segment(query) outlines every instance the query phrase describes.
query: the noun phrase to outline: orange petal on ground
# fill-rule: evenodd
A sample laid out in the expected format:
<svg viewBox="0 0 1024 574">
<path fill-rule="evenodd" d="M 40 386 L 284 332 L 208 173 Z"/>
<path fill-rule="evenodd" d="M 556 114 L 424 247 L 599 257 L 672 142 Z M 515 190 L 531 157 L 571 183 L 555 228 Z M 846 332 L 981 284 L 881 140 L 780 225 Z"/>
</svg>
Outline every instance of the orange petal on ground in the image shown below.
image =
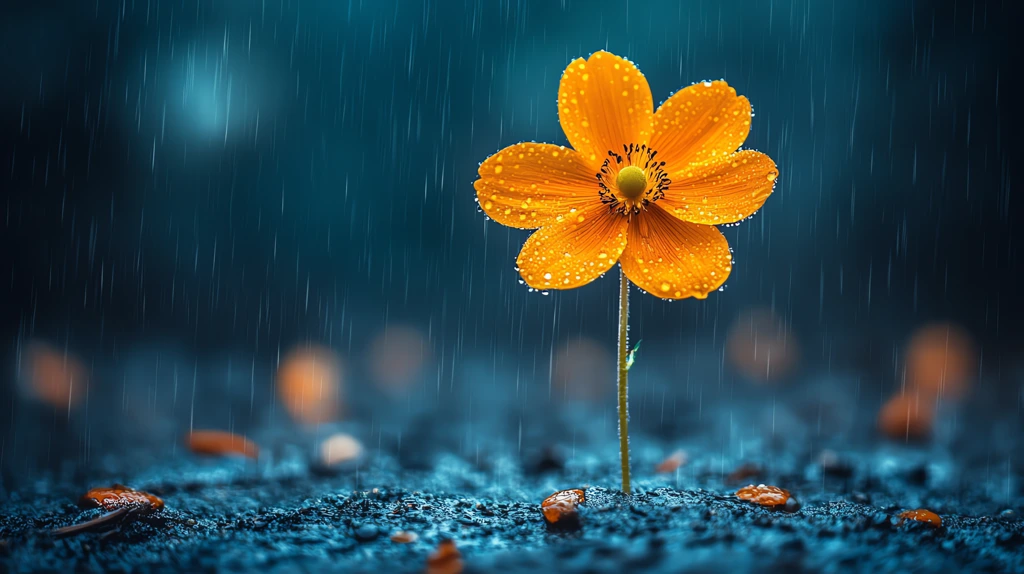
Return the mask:
<svg viewBox="0 0 1024 574">
<path fill-rule="evenodd" d="M 133 489 L 124 485 L 116 484 L 108 488 L 104 487 L 91 489 L 80 498 L 79 506 L 83 508 L 102 508 L 108 511 L 112 511 L 122 507 L 137 508 L 146 508 L 157 511 L 164 508 L 164 502 L 157 496 Z"/>
<path fill-rule="evenodd" d="M 920 522 L 924 522 L 936 527 L 941 527 L 941 517 L 935 513 L 926 509 L 917 509 L 901 512 L 898 516 L 900 519 L 899 523 L 902 524 L 904 520 L 912 520 Z"/>
<path fill-rule="evenodd" d="M 787 490 L 774 486 L 761 484 L 756 486 L 752 485 L 747 486 L 740 489 L 736 492 L 736 496 L 742 500 L 752 502 L 763 506 L 772 507 L 784 505 L 790 499 L 790 494 Z"/>
<path fill-rule="evenodd" d="M 689 223 L 675 218 L 656 205 L 649 205 L 646 210 L 632 217 L 629 225 L 628 244 L 620 259 L 623 270 L 632 282 L 652 295 L 667 299 L 680 299 L 690 297 L 702 299 L 725 282 L 732 269 L 731 256 L 727 240 L 715 227 Z"/>
<path fill-rule="evenodd" d="M 562 75 L 558 95 L 558 104 L 560 123 L 569 142 L 591 165 L 599 166 L 610 150 L 622 154 L 623 145 L 647 143 L 652 134 L 653 99 L 646 79 L 633 63 L 608 52 L 600 51 L 595 53 L 586 61 L 579 59 L 572 61 Z"/>
<path fill-rule="evenodd" d="M 627 217 L 610 213 L 604 205 L 598 203 L 595 207 L 568 213 L 559 221 L 537 231 L 526 241 L 517 259 L 517 263 L 521 276 L 530 287 L 538 290 L 575 288 L 589 283 L 610 269 L 619 258 L 626 244 Z"/>
<path fill-rule="evenodd" d="M 550 524 L 555 524 L 561 521 L 572 521 L 578 519 L 577 509 L 580 504 L 584 503 L 586 499 L 584 490 L 580 489 L 571 489 L 556 492 L 545 499 L 542 503 L 541 507 L 542 513 L 546 521 Z"/>
<path fill-rule="evenodd" d="M 736 151 L 749 134 L 752 112 L 750 103 L 745 97 L 736 95 L 736 90 L 723 81 L 698 83 L 683 89 L 672 96 L 659 107 L 653 118 L 654 133 L 650 141 L 650 147 L 658 152 L 658 159 L 666 162 L 674 183 L 678 171 L 685 169 L 688 164 L 699 162 L 716 162 L 718 158 Z"/>
<path fill-rule="evenodd" d="M 488 216 L 501 224 L 518 228 L 538 228 L 553 222 L 557 216 L 566 214 L 571 208 L 578 208 L 598 202 L 600 189 L 596 177 L 598 169 L 592 167 L 574 150 L 557 145 L 536 143 L 520 143 L 505 148 L 486 159 L 478 170 L 480 178 L 474 182 L 479 205 Z"/>
<path fill-rule="evenodd" d="M 192 431 L 186 438 L 186 442 L 190 450 L 197 454 L 217 456 L 234 455 L 240 455 L 254 459 L 258 458 L 259 450 L 256 444 L 245 437 L 224 431 L 208 430 Z"/>
<path fill-rule="evenodd" d="M 762 206 L 772 192 L 779 173 L 775 164 L 767 155 L 751 150 L 745 150 L 722 158 L 717 162 L 705 164 L 692 164 L 686 169 L 673 173 L 671 187 L 659 204 L 675 216 L 685 221 L 707 225 L 713 225 L 737 222 L 750 216 Z"/>
<path fill-rule="evenodd" d="M 438 546 L 435 552 L 428 556 L 426 574 L 460 574 L 463 570 L 464 566 L 461 554 L 452 540 L 442 540 Z"/>
</svg>

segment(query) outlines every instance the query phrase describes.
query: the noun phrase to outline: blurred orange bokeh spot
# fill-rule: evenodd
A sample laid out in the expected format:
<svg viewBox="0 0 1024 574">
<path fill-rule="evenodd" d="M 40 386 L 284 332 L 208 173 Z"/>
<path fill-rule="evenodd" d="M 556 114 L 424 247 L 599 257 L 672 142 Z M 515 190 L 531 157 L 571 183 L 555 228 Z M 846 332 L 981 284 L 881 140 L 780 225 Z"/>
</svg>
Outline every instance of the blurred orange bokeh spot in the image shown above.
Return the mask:
<svg viewBox="0 0 1024 574">
<path fill-rule="evenodd" d="M 959 399 L 965 396 L 976 376 L 977 360 L 974 343 L 970 335 L 963 329 L 951 323 L 932 323 L 919 328 L 907 342 L 905 371 L 906 389 L 903 393 L 891 397 L 879 412 L 879 428 L 888 437 L 899 440 L 919 440 L 928 438 L 931 434 L 935 416 L 936 399 L 946 398 Z"/>
<path fill-rule="evenodd" d="M 213 456 L 220 456 L 239 455 L 256 460 L 259 456 L 259 447 L 252 441 L 245 436 L 218 430 L 192 430 L 185 438 L 186 444 L 192 452 L 202 455 Z"/>
<path fill-rule="evenodd" d="M 977 368 L 977 360 L 972 339 L 966 331 L 955 325 L 947 323 L 936 323 L 924 326 L 913 334 L 907 346 L 906 355 L 907 382 L 912 387 L 927 393 L 955 399 L 962 398 L 966 393 L 975 376 Z"/>
<path fill-rule="evenodd" d="M 42 342 L 34 342 L 27 345 L 25 362 L 20 380 L 22 391 L 27 395 L 57 408 L 71 408 L 80 403 L 88 388 L 88 376 L 82 363 L 73 357 Z"/>
<path fill-rule="evenodd" d="M 278 392 L 281 400 L 290 415 L 297 421 L 308 424 L 318 424 L 333 420 L 339 415 L 341 386 L 341 367 L 340 360 L 331 350 L 322 347 L 298 348 L 283 359 L 278 371 Z"/>
<path fill-rule="evenodd" d="M 774 381 L 784 377 L 792 372 L 799 362 L 800 353 L 799 346 L 784 321 L 768 308 L 754 308 L 742 313 L 732 325 L 727 336 L 726 348 L 729 361 L 736 370 L 752 380 L 762 382 Z"/>
<path fill-rule="evenodd" d="M 926 395 L 919 396 L 915 394 L 898 394 L 890 398 L 882 408 L 880 412 L 878 422 L 880 430 L 890 438 L 900 440 L 921 440 L 930 436 L 934 417 L 930 397 Z"/>
<path fill-rule="evenodd" d="M 571 340 L 555 349 L 554 367 L 552 376 L 556 396 L 573 400 L 594 400 L 611 391 L 615 388 L 616 367 L 609 349 L 594 340 L 583 338 Z"/>
<path fill-rule="evenodd" d="M 390 393 L 399 394 L 408 390 L 421 374 L 429 352 L 428 342 L 425 336 L 417 329 L 405 326 L 389 326 L 371 342 L 369 354 L 371 374 L 379 386 Z"/>
<path fill-rule="evenodd" d="M 688 454 L 683 450 L 677 450 L 665 459 L 654 468 L 657 473 L 673 473 L 688 462 Z"/>
</svg>

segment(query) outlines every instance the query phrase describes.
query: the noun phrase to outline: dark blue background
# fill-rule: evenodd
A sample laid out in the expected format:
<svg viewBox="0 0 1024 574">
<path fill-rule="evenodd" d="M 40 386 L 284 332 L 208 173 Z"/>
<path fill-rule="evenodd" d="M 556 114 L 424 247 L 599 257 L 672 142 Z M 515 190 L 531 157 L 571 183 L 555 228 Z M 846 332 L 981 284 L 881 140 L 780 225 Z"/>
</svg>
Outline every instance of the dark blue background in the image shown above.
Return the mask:
<svg viewBox="0 0 1024 574">
<path fill-rule="evenodd" d="M 125 356 L 161 356 L 187 379 L 192 367 L 232 356 L 247 404 L 250 365 L 262 398 L 269 402 L 270 377 L 282 350 L 310 341 L 328 344 L 357 365 L 370 337 L 389 322 L 413 323 L 429 334 L 433 363 L 424 385 L 445 405 L 444 389 L 471 398 L 515 379 L 547 389 L 552 347 L 580 333 L 614 345 L 616 281 L 608 277 L 579 290 L 539 296 L 518 283 L 513 260 L 527 234 L 489 222 L 477 211 L 472 185 L 479 162 L 501 147 L 524 140 L 564 143 L 554 103 L 559 76 L 568 61 L 603 48 L 634 60 L 645 73 L 658 103 L 682 85 L 722 77 L 752 101 L 756 116 L 747 146 L 768 153 L 781 169 L 780 185 L 756 218 L 725 231 L 738 261 L 725 290 L 702 301 L 667 302 L 641 294 L 633 297 L 633 335 L 643 338 L 652 372 L 637 379 L 639 397 L 648 379 L 671 390 L 690 369 L 704 369 L 699 384 L 718 391 L 735 376 L 722 366 L 723 333 L 739 312 L 753 306 L 773 306 L 803 343 L 804 374 L 852 373 L 877 403 L 900 382 L 894 372 L 898 350 L 914 327 L 936 318 L 964 323 L 981 345 L 984 386 L 1019 423 L 1022 293 L 1020 202 L 1013 197 L 1018 151 L 1009 32 L 1013 16 L 1009 2 L 878 0 L 755 0 L 712 2 L 258 0 L 254 1 L 141 0 L 39 1 L 3 8 L 0 71 L 0 180 L 3 189 L 0 268 L 5 363 L 0 410 L 13 413 L 6 444 L 25 444 L 12 423 L 23 407 L 11 384 L 24 342 L 40 338 L 85 357 L 97 374 L 93 422 L 107 399 L 135 383 Z M 208 397 L 209 418 L 223 420 L 222 404 Z"/>
</svg>

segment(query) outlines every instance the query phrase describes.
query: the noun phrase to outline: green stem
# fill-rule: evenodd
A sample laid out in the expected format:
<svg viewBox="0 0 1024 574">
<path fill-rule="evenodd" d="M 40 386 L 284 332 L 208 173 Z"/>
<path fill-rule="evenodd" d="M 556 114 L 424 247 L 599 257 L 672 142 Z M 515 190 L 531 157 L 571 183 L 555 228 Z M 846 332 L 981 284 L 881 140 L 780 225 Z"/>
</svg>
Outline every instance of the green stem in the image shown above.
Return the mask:
<svg viewBox="0 0 1024 574">
<path fill-rule="evenodd" d="M 629 282 L 620 265 L 619 335 L 618 340 L 618 400 L 619 434 L 622 480 L 622 491 L 627 494 L 631 493 L 630 480 L 629 445 L 628 428 L 628 403 L 627 399 L 628 381 L 627 355 L 628 351 L 628 314 Z"/>
</svg>

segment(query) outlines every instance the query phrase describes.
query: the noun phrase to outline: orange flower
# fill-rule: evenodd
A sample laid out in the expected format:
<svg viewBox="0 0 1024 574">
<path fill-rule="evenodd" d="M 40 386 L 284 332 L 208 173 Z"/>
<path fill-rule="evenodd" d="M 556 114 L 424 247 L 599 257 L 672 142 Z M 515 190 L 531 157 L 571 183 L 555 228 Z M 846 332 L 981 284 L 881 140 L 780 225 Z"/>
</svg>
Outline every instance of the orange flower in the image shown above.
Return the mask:
<svg viewBox="0 0 1024 574">
<path fill-rule="evenodd" d="M 589 283 L 619 263 L 628 279 L 647 292 L 666 299 L 703 298 L 724 283 L 732 269 L 732 256 L 726 239 L 714 226 L 744 220 L 761 207 L 772 191 L 779 172 L 769 156 L 750 150 L 736 151 L 748 136 L 752 114 L 749 102 L 723 81 L 697 83 L 675 93 L 654 112 L 652 94 L 645 78 L 632 62 L 600 50 L 589 58 L 572 61 L 561 77 L 558 95 L 560 122 L 572 148 L 542 143 L 521 143 L 505 148 L 482 162 L 475 185 L 479 204 L 489 217 L 509 227 L 539 229 L 527 240 L 516 261 L 524 281 L 533 289 L 570 289 Z"/>
</svg>

